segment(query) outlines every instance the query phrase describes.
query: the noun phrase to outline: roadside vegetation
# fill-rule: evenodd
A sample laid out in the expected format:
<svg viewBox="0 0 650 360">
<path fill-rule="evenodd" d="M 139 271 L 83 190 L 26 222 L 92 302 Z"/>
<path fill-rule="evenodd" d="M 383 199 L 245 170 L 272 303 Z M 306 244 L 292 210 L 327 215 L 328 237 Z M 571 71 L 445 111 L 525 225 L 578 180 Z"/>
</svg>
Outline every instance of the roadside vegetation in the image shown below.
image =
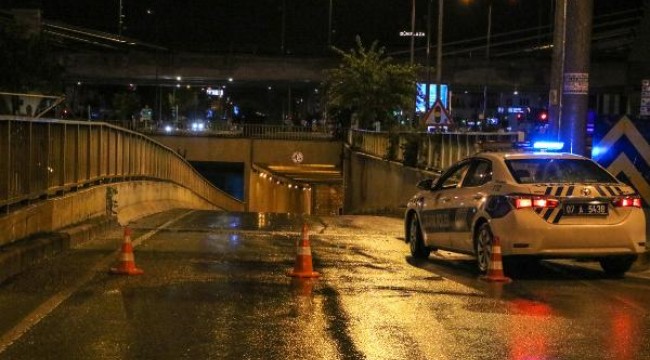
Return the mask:
<svg viewBox="0 0 650 360">
<path fill-rule="evenodd" d="M 379 47 L 377 41 L 373 42 L 370 47 L 365 47 L 357 35 L 356 42 L 356 48 L 351 49 L 347 52 L 334 47 L 333 50 L 341 56 L 341 62 L 338 68 L 327 70 L 323 84 L 325 105 L 329 117 L 336 119 L 345 127 L 356 124 L 361 129 L 375 129 L 378 121 L 380 128 L 388 130 L 398 125 L 405 115 L 410 113 L 416 94 L 416 73 L 417 67 L 413 65 L 397 63 L 389 56 L 385 55 L 385 48 Z"/>
</svg>

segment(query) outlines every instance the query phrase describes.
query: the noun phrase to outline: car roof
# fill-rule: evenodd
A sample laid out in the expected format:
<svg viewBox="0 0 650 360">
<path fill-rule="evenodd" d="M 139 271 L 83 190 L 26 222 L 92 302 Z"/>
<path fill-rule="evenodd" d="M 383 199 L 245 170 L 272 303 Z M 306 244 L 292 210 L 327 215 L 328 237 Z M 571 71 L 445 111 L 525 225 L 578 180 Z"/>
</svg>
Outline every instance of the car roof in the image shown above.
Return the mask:
<svg viewBox="0 0 650 360">
<path fill-rule="evenodd" d="M 522 159 L 567 159 L 590 160 L 587 158 L 576 154 L 568 153 L 544 152 L 524 152 L 510 151 L 508 152 L 481 152 L 473 156 L 475 157 L 479 157 L 491 160 L 499 160 Z"/>
</svg>

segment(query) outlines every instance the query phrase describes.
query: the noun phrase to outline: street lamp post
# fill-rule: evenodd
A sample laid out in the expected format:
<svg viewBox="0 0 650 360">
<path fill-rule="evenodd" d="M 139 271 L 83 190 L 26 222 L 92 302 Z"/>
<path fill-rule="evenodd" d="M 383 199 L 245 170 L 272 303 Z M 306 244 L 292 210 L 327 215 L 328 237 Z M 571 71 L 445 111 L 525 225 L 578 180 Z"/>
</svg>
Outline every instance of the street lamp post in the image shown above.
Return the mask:
<svg viewBox="0 0 650 360">
<path fill-rule="evenodd" d="M 442 43 L 443 21 L 443 8 L 444 0 L 438 0 L 438 20 L 437 43 L 437 52 L 436 75 L 436 98 L 442 100 L 441 93 L 442 71 Z"/>
<path fill-rule="evenodd" d="M 487 84 L 488 80 L 488 76 L 487 71 L 489 70 L 490 54 L 491 31 L 492 19 L 492 1 L 489 1 L 488 8 L 488 19 L 486 39 L 486 65 L 484 86 L 483 93 L 484 98 L 482 111 L 483 119 L 484 121 L 486 118 L 486 113 L 488 98 L 487 90 L 488 86 Z"/>
<path fill-rule="evenodd" d="M 124 15 L 123 14 L 123 0 L 119 0 L 118 19 L 118 36 L 120 37 L 122 36 L 123 22 Z"/>
<path fill-rule="evenodd" d="M 415 33 L 415 29 L 416 7 L 416 0 L 412 0 L 411 22 L 411 34 L 410 39 L 411 37 L 410 46 L 410 64 L 413 65 L 414 63 L 414 55 Z"/>
<path fill-rule="evenodd" d="M 410 65 L 413 66 L 414 62 L 414 55 L 415 33 L 415 29 L 416 7 L 416 0 L 412 0 L 411 23 L 410 46 Z M 418 92 L 416 87 L 416 90 L 414 96 L 412 105 L 410 110 L 411 114 L 410 125 L 415 127 L 416 121 L 415 119 L 417 111 L 416 106 L 417 108 L 417 98 Z"/>
<path fill-rule="evenodd" d="M 328 23 L 328 35 L 327 39 L 328 43 L 328 47 L 331 47 L 332 45 L 332 20 L 333 8 L 332 1 L 334 0 L 329 0 L 329 4 Z"/>
<path fill-rule="evenodd" d="M 436 99 L 441 99 L 441 87 L 442 65 L 442 43 L 443 21 L 443 14 L 444 0 L 438 0 L 438 15 L 437 44 L 436 48 L 437 52 L 436 67 Z M 429 111 L 430 97 L 430 65 L 429 61 L 430 57 L 431 33 L 431 7 L 433 0 L 429 0 L 428 9 L 427 38 L 426 57 L 427 77 L 426 96 L 425 109 Z"/>
<path fill-rule="evenodd" d="M 282 0 L 282 8 L 281 29 L 281 55 L 285 56 L 285 46 L 286 26 L 286 0 Z"/>
</svg>

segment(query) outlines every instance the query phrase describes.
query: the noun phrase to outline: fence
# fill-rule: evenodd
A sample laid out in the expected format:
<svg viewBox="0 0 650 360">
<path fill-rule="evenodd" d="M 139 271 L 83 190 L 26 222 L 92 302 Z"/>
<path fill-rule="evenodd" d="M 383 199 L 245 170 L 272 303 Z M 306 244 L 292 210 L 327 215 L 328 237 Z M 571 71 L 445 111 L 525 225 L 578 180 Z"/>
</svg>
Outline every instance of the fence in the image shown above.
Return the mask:
<svg viewBox="0 0 650 360">
<path fill-rule="evenodd" d="M 347 143 L 354 149 L 375 156 L 390 160 L 401 161 L 408 165 L 429 169 L 442 170 L 447 168 L 454 163 L 477 152 L 480 143 L 489 142 L 511 142 L 522 140 L 522 134 L 517 132 L 503 133 L 492 132 L 486 133 L 471 132 L 461 133 L 442 133 L 408 132 L 391 133 L 352 129 L 348 133 Z"/>
<path fill-rule="evenodd" d="M 335 135 L 333 131 L 326 126 L 321 125 L 314 127 L 275 125 L 253 124 L 237 124 L 215 123 L 207 124 L 200 122 L 180 127 L 178 125 L 140 126 L 134 128 L 134 130 L 145 134 L 168 135 L 231 137 L 263 138 L 268 139 L 291 140 L 304 140 L 333 139 Z"/>
<path fill-rule="evenodd" d="M 12 205 L 26 201 L 45 198 L 82 187 L 108 182 L 140 180 L 147 179 L 172 182 L 189 189 L 213 204 L 227 209 L 242 210 L 244 204 L 215 187 L 198 173 L 190 164 L 172 150 L 138 133 L 103 123 L 51 120 L 34 120 L 4 116 L 0 118 L 0 207 L 7 208 Z"/>
</svg>

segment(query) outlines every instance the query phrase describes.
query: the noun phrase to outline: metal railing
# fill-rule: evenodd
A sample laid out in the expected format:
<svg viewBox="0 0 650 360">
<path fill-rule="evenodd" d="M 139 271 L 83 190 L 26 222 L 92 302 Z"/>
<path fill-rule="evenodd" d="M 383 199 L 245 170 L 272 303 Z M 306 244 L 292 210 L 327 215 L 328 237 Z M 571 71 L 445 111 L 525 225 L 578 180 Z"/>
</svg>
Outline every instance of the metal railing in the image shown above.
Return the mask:
<svg viewBox="0 0 650 360">
<path fill-rule="evenodd" d="M 479 150 L 479 144 L 485 142 L 511 142 L 523 140 L 523 133 L 513 132 L 506 133 L 492 132 L 463 132 L 441 133 L 413 132 L 400 132 L 392 134 L 388 132 L 378 132 L 366 130 L 351 129 L 348 133 L 347 142 L 354 150 L 385 159 L 399 161 L 409 165 L 427 169 L 444 170 L 456 162 L 475 153 Z"/>
<path fill-rule="evenodd" d="M 192 166 L 174 151 L 138 133 L 104 123 L 52 120 L 40 120 L 10 116 L 0 116 L 0 207 L 7 208 L 12 205 L 26 201 L 45 198 L 87 186 L 109 182 L 143 180 L 147 179 L 172 182 L 189 189 L 209 202 L 224 209 L 243 210 L 243 203 L 215 187 L 198 173 Z"/>
<path fill-rule="evenodd" d="M 334 130 L 322 125 L 312 127 L 302 126 L 275 125 L 255 124 L 228 124 L 221 122 L 214 124 L 195 123 L 185 124 L 181 126 L 172 124 L 162 124 L 156 125 L 139 123 L 132 125 L 132 129 L 145 134 L 166 135 L 201 136 L 224 137 L 239 137 L 286 140 L 318 140 L 320 139 L 329 140 L 334 138 Z"/>
</svg>

